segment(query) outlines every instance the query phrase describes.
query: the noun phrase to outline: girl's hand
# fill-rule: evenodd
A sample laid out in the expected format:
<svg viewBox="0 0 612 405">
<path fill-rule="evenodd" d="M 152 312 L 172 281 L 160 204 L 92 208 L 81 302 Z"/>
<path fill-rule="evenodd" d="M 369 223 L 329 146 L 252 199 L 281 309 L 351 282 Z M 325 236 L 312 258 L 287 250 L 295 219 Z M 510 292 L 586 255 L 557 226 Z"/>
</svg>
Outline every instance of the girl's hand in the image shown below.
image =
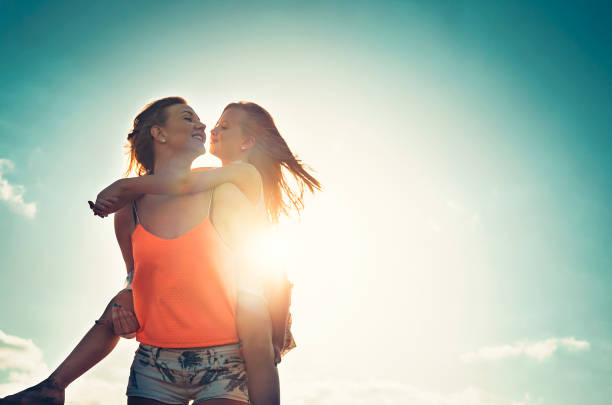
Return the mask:
<svg viewBox="0 0 612 405">
<path fill-rule="evenodd" d="M 128 199 L 123 191 L 122 184 L 122 180 L 118 180 L 113 183 L 101 191 L 98 195 L 94 204 L 90 203 L 90 207 L 96 216 L 105 217 L 117 211 L 131 201 Z"/>
<path fill-rule="evenodd" d="M 277 366 L 281 361 L 281 349 L 278 345 L 274 344 L 273 343 L 274 359 L 274 365 Z M 244 356 L 243 352 L 242 343 L 239 343 L 239 354 L 244 363 Z M 245 364 L 245 370 L 246 368 L 246 362 Z"/>
<path fill-rule="evenodd" d="M 273 343 L 274 357 L 274 361 L 275 365 L 278 365 L 281 361 L 281 349 L 278 345 L 274 344 Z"/>
<path fill-rule="evenodd" d="M 96 208 L 94 203 L 92 201 L 88 200 L 88 203 L 91 210 L 93 211 L 94 215 L 101 216 L 99 217 L 104 217 L 107 215 L 104 215 L 101 211 Z"/>
</svg>

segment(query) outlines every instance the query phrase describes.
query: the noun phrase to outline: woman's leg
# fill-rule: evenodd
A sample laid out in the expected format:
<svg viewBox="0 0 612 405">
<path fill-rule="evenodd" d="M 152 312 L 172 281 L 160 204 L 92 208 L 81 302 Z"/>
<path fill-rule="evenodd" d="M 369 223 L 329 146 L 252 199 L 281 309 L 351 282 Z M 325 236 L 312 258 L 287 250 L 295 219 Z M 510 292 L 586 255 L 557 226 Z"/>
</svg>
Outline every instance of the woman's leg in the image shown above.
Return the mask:
<svg viewBox="0 0 612 405">
<path fill-rule="evenodd" d="M 212 399 L 196 402 L 195 401 L 193 405 L 243 405 L 248 404 L 250 403 L 236 400 L 220 398 L 215 398 L 213 399 Z"/>
<path fill-rule="evenodd" d="M 93 326 L 68 356 L 47 379 L 36 385 L 18 393 L 7 397 L 2 400 L 2 405 L 20 405 L 44 403 L 56 405 L 64 404 L 64 392 L 67 386 L 84 373 L 108 355 L 115 347 L 119 339 L 113 332 L 111 327 L 112 321 L 112 306 L 118 298 L 127 299 L 125 294 L 120 298 L 119 294 L 110 301 L 98 323 Z"/>
<path fill-rule="evenodd" d="M 247 402 L 239 401 L 235 400 L 227 399 L 211 399 L 194 403 L 194 405 L 241 405 L 250 404 Z M 169 405 L 162 402 L 157 401 L 152 399 L 134 396 L 129 396 L 127 403 L 129 405 Z"/>
<path fill-rule="evenodd" d="M 127 404 L 130 405 L 170 405 L 165 403 L 158 401 L 152 399 L 134 396 L 128 396 Z"/>
<path fill-rule="evenodd" d="M 246 292 L 239 291 L 237 299 L 236 320 L 239 337 L 242 343 L 242 353 L 246 363 L 249 396 L 250 404 L 255 405 L 280 405 L 280 392 L 278 371 L 274 363 L 274 352 L 272 342 L 272 329 L 268 307 L 265 301 L 262 297 Z"/>
</svg>

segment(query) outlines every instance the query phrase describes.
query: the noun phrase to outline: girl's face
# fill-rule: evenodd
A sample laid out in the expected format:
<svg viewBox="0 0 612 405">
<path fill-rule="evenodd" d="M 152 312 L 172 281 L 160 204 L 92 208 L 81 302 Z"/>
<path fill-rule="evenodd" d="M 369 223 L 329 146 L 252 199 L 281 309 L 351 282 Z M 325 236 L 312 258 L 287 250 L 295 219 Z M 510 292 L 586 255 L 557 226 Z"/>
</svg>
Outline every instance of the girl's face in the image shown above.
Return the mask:
<svg viewBox="0 0 612 405">
<path fill-rule="evenodd" d="M 241 124 L 246 117 L 246 113 L 242 110 L 238 108 L 228 108 L 221 116 L 215 126 L 211 131 L 210 153 L 218 157 L 223 161 L 229 162 L 240 159 L 246 152 L 250 146 L 247 138 L 244 134 L 242 129 Z"/>
<path fill-rule="evenodd" d="M 196 113 L 190 106 L 183 104 L 176 104 L 170 106 L 165 109 L 166 117 L 166 121 L 164 125 L 158 127 L 159 129 L 158 133 L 164 145 L 177 153 L 182 153 L 189 152 L 197 156 L 201 155 L 205 153 L 204 143 L 206 139 L 205 129 L 206 127 L 200 120 Z"/>
</svg>

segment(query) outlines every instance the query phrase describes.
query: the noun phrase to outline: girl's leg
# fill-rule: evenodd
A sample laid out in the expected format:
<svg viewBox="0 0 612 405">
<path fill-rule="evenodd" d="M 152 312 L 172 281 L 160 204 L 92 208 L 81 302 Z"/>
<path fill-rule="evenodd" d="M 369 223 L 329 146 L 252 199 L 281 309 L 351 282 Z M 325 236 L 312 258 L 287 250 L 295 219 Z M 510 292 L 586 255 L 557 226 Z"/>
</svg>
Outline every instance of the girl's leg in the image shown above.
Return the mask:
<svg viewBox="0 0 612 405">
<path fill-rule="evenodd" d="M 242 353 L 246 363 L 249 397 L 251 405 L 280 405 L 280 392 L 278 371 L 274 363 L 274 352 L 272 342 L 272 329 L 268 307 L 265 301 L 262 297 L 246 292 L 238 292 L 236 318 L 238 334 L 242 344 Z"/>
<path fill-rule="evenodd" d="M 7 397 L 2 400 L 2 405 L 22 405 L 43 403 L 57 405 L 64 404 L 64 391 L 68 385 L 104 358 L 113 350 L 120 338 L 113 333 L 111 326 L 112 322 L 112 306 L 118 298 L 126 299 L 125 294 L 121 297 L 115 296 L 107 306 L 100 320 L 101 322 L 94 325 L 87 333 L 69 355 L 47 379 L 36 385 L 18 393 Z"/>
<path fill-rule="evenodd" d="M 94 325 L 87 333 L 68 356 L 48 378 L 63 390 L 71 383 L 104 358 L 114 349 L 118 342 L 119 337 L 115 335 L 111 327 L 112 323 L 111 313 L 113 304 L 116 300 L 115 296 L 107 306 L 100 320 L 101 322 Z"/>
</svg>

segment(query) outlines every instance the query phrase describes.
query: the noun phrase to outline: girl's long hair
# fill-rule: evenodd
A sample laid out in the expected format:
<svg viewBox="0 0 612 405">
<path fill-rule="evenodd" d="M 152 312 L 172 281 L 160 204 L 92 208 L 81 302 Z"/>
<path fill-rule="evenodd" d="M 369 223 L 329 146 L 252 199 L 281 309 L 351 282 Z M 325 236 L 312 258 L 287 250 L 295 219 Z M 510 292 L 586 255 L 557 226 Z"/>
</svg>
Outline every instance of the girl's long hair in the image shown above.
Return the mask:
<svg viewBox="0 0 612 405">
<path fill-rule="evenodd" d="M 273 222 L 278 222 L 281 214 L 288 215 L 291 208 L 295 208 L 299 213 L 304 207 L 304 193 L 305 187 L 311 192 L 322 189 L 319 181 L 306 170 L 307 166 L 293 154 L 278 130 L 271 115 L 262 107 L 252 102 L 229 103 L 224 110 L 236 108 L 245 112 L 247 117 L 240 123 L 245 136 L 253 136 L 255 140 L 254 145 L 248 158 L 249 163 L 253 164 L 261 174 L 264 188 L 264 197 L 269 218 Z M 291 175 L 297 186 L 292 187 L 288 181 L 287 175 Z"/>
</svg>

